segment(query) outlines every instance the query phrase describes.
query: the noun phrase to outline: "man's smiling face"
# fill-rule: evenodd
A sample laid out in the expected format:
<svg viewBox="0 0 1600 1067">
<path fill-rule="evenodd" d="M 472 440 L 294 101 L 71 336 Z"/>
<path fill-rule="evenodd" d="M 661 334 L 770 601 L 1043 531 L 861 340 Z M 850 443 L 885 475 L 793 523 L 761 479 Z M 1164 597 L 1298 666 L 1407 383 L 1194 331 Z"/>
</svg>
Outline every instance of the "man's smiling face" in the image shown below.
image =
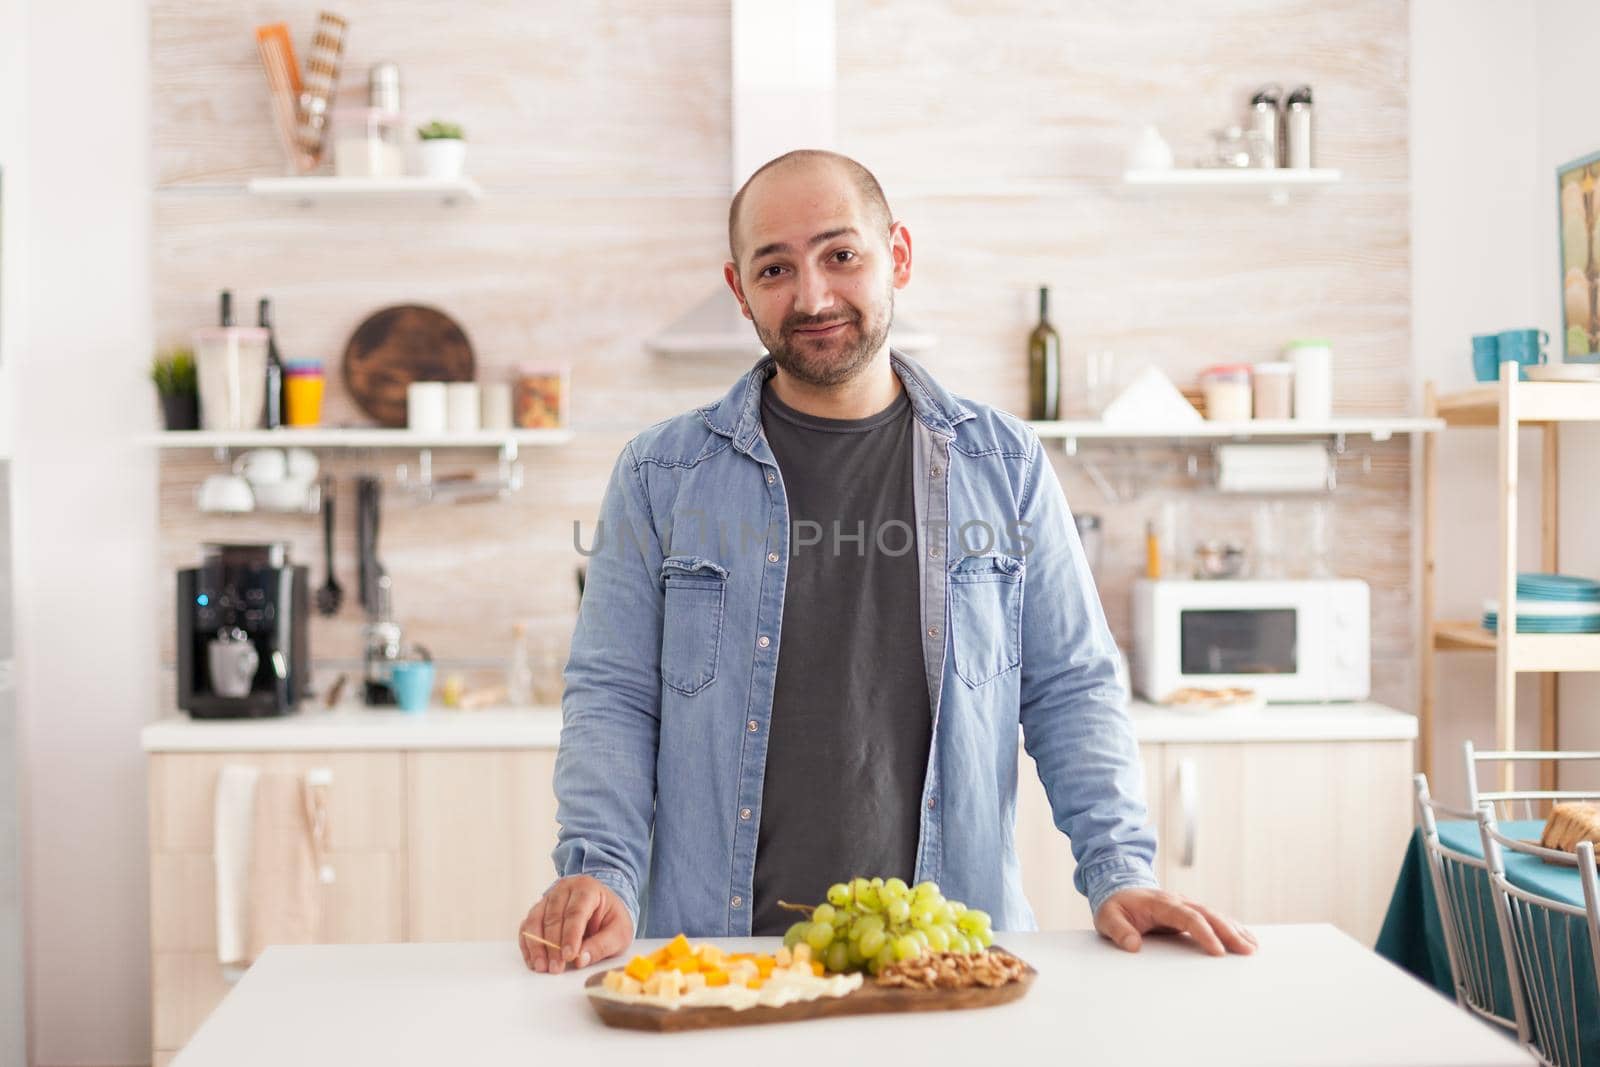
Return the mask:
<svg viewBox="0 0 1600 1067">
<path fill-rule="evenodd" d="M 785 163 L 757 176 L 743 193 L 734 236 L 736 261 L 725 265 L 725 275 L 768 351 L 780 367 L 807 385 L 828 386 L 848 381 L 884 347 L 893 313 L 893 290 L 909 281 L 910 243 L 904 229 L 866 201 L 843 167 L 826 160 Z"/>
</svg>

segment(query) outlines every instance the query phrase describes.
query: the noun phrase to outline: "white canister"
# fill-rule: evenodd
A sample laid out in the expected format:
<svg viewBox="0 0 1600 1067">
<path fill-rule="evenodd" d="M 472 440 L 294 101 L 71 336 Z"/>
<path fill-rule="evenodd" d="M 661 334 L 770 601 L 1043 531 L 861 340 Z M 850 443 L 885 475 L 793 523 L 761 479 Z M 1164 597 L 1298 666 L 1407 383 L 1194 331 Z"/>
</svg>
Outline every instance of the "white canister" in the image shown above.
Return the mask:
<svg viewBox="0 0 1600 1067">
<path fill-rule="evenodd" d="M 486 430 L 509 430 L 513 428 L 513 416 L 512 389 L 510 383 L 487 383 L 481 387 L 481 427 Z"/>
<path fill-rule="evenodd" d="M 413 382 L 407 386 L 407 428 L 414 432 L 432 434 L 445 433 L 447 428 L 447 401 L 446 384 L 442 382 Z"/>
<path fill-rule="evenodd" d="M 1250 369 L 1246 364 L 1227 364 L 1207 368 L 1200 376 L 1206 404 L 1206 418 L 1211 421 L 1232 422 L 1250 421 L 1252 414 L 1252 395 Z"/>
<path fill-rule="evenodd" d="M 1332 344 L 1326 339 L 1303 339 L 1290 342 L 1285 351 L 1285 357 L 1294 367 L 1294 417 L 1301 420 L 1326 421 L 1332 417 Z"/>
<path fill-rule="evenodd" d="M 446 385 L 447 397 L 447 431 L 453 433 L 467 433 L 477 431 L 480 427 L 480 405 L 479 386 L 474 382 L 453 382 Z"/>
<path fill-rule="evenodd" d="M 269 330 L 252 327 L 208 327 L 193 332 L 202 427 L 209 431 L 240 431 L 260 428 L 265 408 Z"/>
<path fill-rule="evenodd" d="M 1264 420 L 1283 420 L 1291 418 L 1293 405 L 1293 366 L 1286 362 L 1268 362 L 1255 364 L 1252 369 L 1254 408 L 1254 418 Z"/>
</svg>

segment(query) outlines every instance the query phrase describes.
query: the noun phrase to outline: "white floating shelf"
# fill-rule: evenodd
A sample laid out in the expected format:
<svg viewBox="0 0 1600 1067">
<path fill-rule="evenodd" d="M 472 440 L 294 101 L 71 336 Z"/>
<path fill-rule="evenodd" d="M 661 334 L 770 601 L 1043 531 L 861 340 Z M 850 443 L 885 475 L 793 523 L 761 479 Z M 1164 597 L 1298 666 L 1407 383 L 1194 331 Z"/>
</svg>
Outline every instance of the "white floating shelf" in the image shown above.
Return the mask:
<svg viewBox="0 0 1600 1067">
<path fill-rule="evenodd" d="M 417 177 L 385 178 L 360 178 L 328 176 L 257 178 L 249 181 L 247 188 L 251 195 L 267 199 L 293 201 L 308 205 L 324 201 L 432 200 L 451 205 L 461 202 L 475 202 L 483 198 L 480 186 L 472 178 L 440 179 Z"/>
<path fill-rule="evenodd" d="M 1123 173 L 1124 186 L 1150 189 L 1234 191 L 1266 193 L 1273 202 L 1286 202 L 1291 191 L 1297 189 L 1332 185 L 1342 181 L 1342 174 L 1338 169 L 1316 168 L 1307 169 L 1285 168 L 1178 168 L 1163 170 L 1130 170 Z"/>
<path fill-rule="evenodd" d="M 1444 428 L 1444 419 L 1412 417 L 1350 417 L 1325 420 L 1253 420 L 1241 422 L 1206 421 L 1182 426 L 1140 427 L 1109 424 L 1098 421 L 1035 421 L 1028 423 L 1042 439 L 1149 441 L 1169 441 L 1189 439 L 1238 439 L 1260 437 L 1314 437 L 1365 436 L 1381 441 L 1398 434 L 1438 432 Z"/>
<path fill-rule="evenodd" d="M 227 432 L 209 431 L 165 431 L 147 435 L 142 442 L 163 449 L 198 449 L 282 447 L 371 449 L 378 448 L 415 449 L 532 447 L 561 445 L 573 441 L 574 433 L 569 429 L 524 429 L 508 431 L 493 430 L 457 433 L 423 434 L 404 429 L 362 428 L 345 429 L 331 428 L 282 429 Z"/>
</svg>

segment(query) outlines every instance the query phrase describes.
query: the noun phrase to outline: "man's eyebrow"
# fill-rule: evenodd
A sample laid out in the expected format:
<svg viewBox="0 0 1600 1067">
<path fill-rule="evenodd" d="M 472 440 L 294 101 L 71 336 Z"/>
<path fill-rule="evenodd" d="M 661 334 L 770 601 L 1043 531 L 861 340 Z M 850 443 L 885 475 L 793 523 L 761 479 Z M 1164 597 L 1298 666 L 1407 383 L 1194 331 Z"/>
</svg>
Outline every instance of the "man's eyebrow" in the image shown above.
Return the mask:
<svg viewBox="0 0 1600 1067">
<path fill-rule="evenodd" d="M 855 227 L 843 227 L 822 232 L 810 238 L 807 243 L 808 247 L 813 247 L 841 236 L 857 234 Z M 791 245 L 781 242 L 775 242 L 759 247 L 752 255 L 752 260 L 759 259 L 767 255 L 792 251 Z"/>
</svg>

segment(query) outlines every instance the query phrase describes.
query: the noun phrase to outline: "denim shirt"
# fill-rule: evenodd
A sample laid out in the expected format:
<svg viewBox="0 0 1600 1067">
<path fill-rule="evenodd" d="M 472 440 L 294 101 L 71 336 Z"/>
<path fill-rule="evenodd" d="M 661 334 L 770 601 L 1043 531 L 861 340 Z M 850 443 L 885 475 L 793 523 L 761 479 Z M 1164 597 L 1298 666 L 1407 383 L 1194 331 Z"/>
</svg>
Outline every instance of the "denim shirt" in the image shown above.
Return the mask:
<svg viewBox="0 0 1600 1067">
<path fill-rule="evenodd" d="M 775 364 L 766 356 L 718 402 L 651 426 L 628 443 L 612 471 L 591 544 L 584 592 L 564 677 L 563 724 L 555 771 L 559 832 L 554 858 L 559 875 L 591 875 L 619 895 L 640 937 L 749 935 L 752 921 L 752 885 L 791 536 L 783 479 L 761 428 L 760 393 Z M 1095 911 L 1113 891 L 1154 885 L 1155 834 L 1147 824 L 1139 757 L 1115 667 L 1117 655 L 1062 490 L 1032 428 L 1007 413 L 945 392 L 920 365 L 893 351 L 890 363 L 912 401 L 922 640 L 933 730 L 922 800 L 916 879 L 937 881 L 947 897 L 990 911 L 997 929 L 1034 929 L 1014 842 L 1019 729 L 1047 792 L 1055 823 L 1069 838 L 1078 865 L 1073 880 Z"/>
</svg>

